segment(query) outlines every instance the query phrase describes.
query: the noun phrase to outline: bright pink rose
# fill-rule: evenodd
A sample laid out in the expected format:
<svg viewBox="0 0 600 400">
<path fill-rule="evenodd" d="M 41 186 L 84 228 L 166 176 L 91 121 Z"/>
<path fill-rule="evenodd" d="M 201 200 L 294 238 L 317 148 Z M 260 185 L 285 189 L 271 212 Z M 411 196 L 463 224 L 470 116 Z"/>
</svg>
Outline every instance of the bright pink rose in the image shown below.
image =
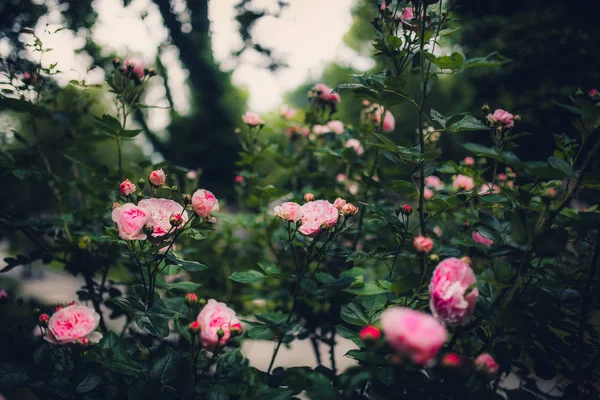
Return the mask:
<svg viewBox="0 0 600 400">
<path fill-rule="evenodd" d="M 388 110 L 389 111 L 386 111 L 382 127 L 383 132 L 392 132 L 395 128 L 395 119 L 392 113 Z"/>
<path fill-rule="evenodd" d="M 209 191 L 203 189 L 199 189 L 193 194 L 192 199 L 192 206 L 195 212 L 200 216 L 205 218 L 209 216 L 214 212 L 219 210 L 219 203 L 215 196 Z"/>
<path fill-rule="evenodd" d="M 473 189 L 474 187 L 474 183 L 472 178 L 460 174 L 456 176 L 456 177 L 453 181 L 452 185 L 456 190 L 460 190 L 463 189 L 468 191 Z"/>
<path fill-rule="evenodd" d="M 427 364 L 436 354 L 442 347 L 446 339 L 447 333 L 446 328 L 430 315 L 409 308 L 393 307 L 388 309 L 382 314 L 381 319 L 382 329 L 390 346 L 402 355 L 407 357 L 417 364 Z"/>
<path fill-rule="evenodd" d="M 357 214 L 358 210 L 358 208 L 352 204 L 351 203 L 347 203 L 342 207 L 341 212 L 344 216 L 353 216 Z"/>
<path fill-rule="evenodd" d="M 330 128 L 328 129 L 338 135 L 342 134 L 344 131 L 344 125 L 341 121 L 337 120 L 332 120 L 327 123 L 327 127 Z"/>
<path fill-rule="evenodd" d="M 408 24 L 413 18 L 414 20 L 414 11 L 412 7 L 405 7 L 403 11 L 401 16 L 401 20 L 402 22 Z"/>
<path fill-rule="evenodd" d="M 481 353 L 475 360 L 475 364 L 477 368 L 486 372 L 492 375 L 496 374 L 499 370 L 499 366 L 491 355 L 487 353 Z"/>
<path fill-rule="evenodd" d="M 434 193 L 429 187 L 425 187 L 424 190 L 424 199 L 427 200 L 431 199 L 434 195 Z"/>
<path fill-rule="evenodd" d="M 493 240 L 485 238 L 485 237 L 481 235 L 478 231 L 474 230 L 472 233 L 472 238 L 475 243 L 485 245 L 486 247 L 490 247 L 494 242 Z"/>
<path fill-rule="evenodd" d="M 501 181 L 506 181 L 507 179 L 507 175 L 504 173 L 499 173 L 497 176 L 498 180 Z"/>
<path fill-rule="evenodd" d="M 344 205 L 346 205 L 346 200 L 345 200 L 341 198 L 336 198 L 336 199 L 334 202 L 334 207 L 336 207 L 340 212 Z"/>
<path fill-rule="evenodd" d="M 287 119 L 291 119 L 292 118 L 297 114 L 297 110 L 285 104 L 280 107 L 280 114 L 283 118 Z"/>
<path fill-rule="evenodd" d="M 439 190 L 443 189 L 444 188 L 444 184 L 440 179 L 439 177 L 432 175 L 425 177 L 425 185 L 434 189 Z"/>
<path fill-rule="evenodd" d="M 465 157 L 463 161 L 465 165 L 471 166 L 475 165 L 475 161 L 473 157 Z"/>
<path fill-rule="evenodd" d="M 319 234 L 324 229 L 328 229 L 332 227 L 337 223 L 339 216 L 339 212 L 337 208 L 326 200 L 317 200 L 315 201 L 310 201 L 302 205 L 302 222 L 298 231 L 302 234 L 309 237 L 313 237 Z"/>
<path fill-rule="evenodd" d="M 209 299 L 207 303 L 203 308 L 197 317 L 197 321 L 200 325 L 201 329 L 199 335 L 201 346 L 209 350 L 214 351 L 220 345 L 225 345 L 230 338 L 232 329 L 241 329 L 241 324 L 234 311 L 227 307 L 226 303 L 218 302 L 213 299 Z M 223 335 L 220 339 L 217 331 L 222 330 Z"/>
<path fill-rule="evenodd" d="M 264 124 L 265 122 L 258 114 L 247 111 L 242 117 L 243 122 L 247 125 L 252 127 Z"/>
<path fill-rule="evenodd" d="M 78 305 L 72 305 L 62 308 L 52 315 L 49 319 L 47 333 L 44 339 L 53 344 L 65 344 L 79 342 L 85 345 L 87 342 L 98 343 L 102 337 L 101 333 L 95 331 L 99 324 L 100 316 L 91 308 Z"/>
<path fill-rule="evenodd" d="M 299 221 L 302 217 L 302 209 L 300 205 L 296 203 L 292 202 L 286 202 L 281 205 L 274 208 L 274 215 L 279 217 L 285 220 L 295 222 Z"/>
<path fill-rule="evenodd" d="M 245 179 L 244 178 L 242 175 L 237 175 L 235 178 L 235 182 L 240 184 L 244 182 Z"/>
<path fill-rule="evenodd" d="M 364 342 L 369 342 L 378 340 L 381 336 L 381 331 L 376 327 L 372 325 L 368 325 L 363 327 L 359 333 L 359 335 L 360 339 Z"/>
<path fill-rule="evenodd" d="M 434 316 L 441 322 L 445 324 L 454 324 L 463 325 L 469 321 L 474 310 L 479 293 L 476 287 L 467 294 L 467 289 L 472 285 L 476 283 L 476 278 L 470 266 L 459 259 L 455 258 L 448 258 L 438 264 L 433 273 L 429 287 L 430 297 L 430 308 Z"/>
<path fill-rule="evenodd" d="M 148 199 L 139 200 L 138 207 L 142 209 L 151 215 L 153 222 L 153 232 L 151 236 L 155 238 L 159 238 L 170 232 L 172 233 L 181 228 L 188 220 L 188 216 L 181 205 L 173 200 L 161 198 L 152 198 Z M 174 227 L 171 222 L 171 217 L 176 216 L 179 223 L 177 227 Z"/>
<path fill-rule="evenodd" d="M 332 93 L 332 89 L 324 84 L 320 83 L 314 86 L 313 90 L 314 90 L 320 93 L 320 98 L 324 101 L 328 103 L 336 104 L 340 102 L 341 98 L 339 94 L 337 93 Z"/>
<path fill-rule="evenodd" d="M 364 149 L 359 140 L 352 138 L 350 140 L 349 138 L 345 145 L 346 148 L 352 148 L 356 153 L 356 154 L 360 156 L 360 155 L 364 154 Z"/>
<path fill-rule="evenodd" d="M 125 196 L 129 196 L 135 193 L 136 189 L 136 185 L 132 183 L 128 178 L 120 184 L 120 190 L 121 194 Z"/>
<path fill-rule="evenodd" d="M 130 58 L 125 60 L 122 67 L 123 72 L 128 73 L 131 67 L 132 69 L 131 74 L 138 79 L 142 79 L 145 74 L 145 65 L 143 61 L 139 58 Z"/>
<path fill-rule="evenodd" d="M 165 184 L 166 180 L 166 176 L 163 170 L 162 169 L 158 169 L 151 172 L 149 176 L 149 180 L 152 185 L 157 186 L 161 186 Z"/>
<path fill-rule="evenodd" d="M 114 208 L 111 215 L 112 219 L 117 225 L 120 237 L 125 240 L 145 240 L 148 236 L 143 232 L 144 226 L 148 223 L 153 223 L 152 217 L 150 213 L 131 203 L 127 203 L 122 206 Z"/>
<path fill-rule="evenodd" d="M 424 236 L 418 236 L 414 238 L 413 245 L 415 249 L 419 252 L 422 252 L 427 253 L 431 252 L 434 246 L 433 240 L 429 238 Z"/>
<path fill-rule="evenodd" d="M 478 192 L 479 196 L 480 195 L 499 194 L 501 191 L 500 187 L 494 184 L 490 183 L 484 183 L 480 188 Z"/>
<path fill-rule="evenodd" d="M 501 109 L 496 109 L 493 114 L 488 114 L 487 119 L 490 123 L 503 125 L 508 128 L 512 128 L 514 125 L 514 119 L 515 119 L 514 115 L 506 111 Z"/>
</svg>

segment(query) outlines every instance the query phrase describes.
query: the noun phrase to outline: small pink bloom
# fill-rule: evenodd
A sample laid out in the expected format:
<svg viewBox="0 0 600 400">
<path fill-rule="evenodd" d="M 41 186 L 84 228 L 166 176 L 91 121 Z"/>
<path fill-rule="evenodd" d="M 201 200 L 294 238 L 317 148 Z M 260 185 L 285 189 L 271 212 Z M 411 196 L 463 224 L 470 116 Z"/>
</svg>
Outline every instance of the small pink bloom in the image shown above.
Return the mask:
<svg viewBox="0 0 600 400">
<path fill-rule="evenodd" d="M 357 214 L 358 210 L 358 208 L 352 204 L 351 203 L 347 203 L 342 207 L 341 211 L 344 216 L 353 216 Z"/>
<path fill-rule="evenodd" d="M 235 178 L 235 182 L 240 184 L 244 182 L 244 177 L 241 175 L 237 175 Z"/>
<path fill-rule="evenodd" d="M 434 175 L 430 175 L 425 178 L 425 185 L 434 189 L 439 190 L 443 189 L 445 185 L 444 184 L 440 179 L 440 178 Z"/>
<path fill-rule="evenodd" d="M 292 118 L 297 114 L 297 110 L 285 104 L 280 107 L 280 114 L 283 118 L 287 119 L 291 119 Z"/>
<path fill-rule="evenodd" d="M 488 114 L 487 119 L 490 123 L 503 125 L 508 128 L 512 128 L 514 125 L 514 118 L 513 114 L 501 109 L 496 109 L 493 114 Z"/>
<path fill-rule="evenodd" d="M 463 161 L 465 165 L 471 166 L 475 165 L 475 161 L 473 157 L 468 157 L 470 156 L 466 157 L 465 157 Z"/>
<path fill-rule="evenodd" d="M 253 127 L 260 125 L 263 125 L 265 122 L 258 114 L 247 111 L 242 117 L 243 122 L 247 125 Z"/>
<path fill-rule="evenodd" d="M 350 140 L 349 138 L 345 145 L 346 148 L 352 148 L 356 153 L 356 154 L 360 156 L 364 153 L 364 149 L 359 140 L 352 138 Z"/>
<path fill-rule="evenodd" d="M 48 321 L 48 327 L 45 339 L 49 342 L 54 344 L 83 343 L 87 341 L 94 343 L 98 343 L 102 337 L 101 333 L 95 331 L 99 324 L 100 316 L 92 308 L 76 305 L 64 307 L 51 316 Z"/>
<path fill-rule="evenodd" d="M 507 179 L 507 175 L 503 173 L 501 173 L 497 175 L 498 180 L 501 181 L 506 181 Z"/>
<path fill-rule="evenodd" d="M 138 207 L 151 215 L 153 224 L 153 231 L 151 235 L 154 238 L 160 238 L 169 233 L 173 233 L 184 225 L 188 221 L 188 216 L 181 205 L 173 200 L 161 198 L 152 198 L 148 199 L 139 200 Z M 176 217 L 174 221 L 175 225 L 172 224 L 172 217 Z"/>
<path fill-rule="evenodd" d="M 318 200 L 305 203 L 302 207 L 302 219 L 301 225 L 298 231 L 305 236 L 312 237 L 316 236 L 324 229 L 328 229 L 332 227 L 337 223 L 339 216 L 339 212 L 337 208 L 326 200 Z"/>
<path fill-rule="evenodd" d="M 589 93 L 589 95 L 591 98 L 595 98 L 600 97 L 600 92 L 596 89 L 591 89 Z"/>
<path fill-rule="evenodd" d="M 382 127 L 383 132 L 388 132 L 386 133 L 392 132 L 395 128 L 395 119 L 392 113 L 388 110 L 389 111 L 386 111 Z"/>
<path fill-rule="evenodd" d="M 341 98 L 339 94 L 337 93 L 332 93 L 333 90 L 329 87 L 321 83 L 314 85 L 313 91 L 314 90 L 318 92 L 319 92 L 321 100 L 322 100 L 328 103 L 336 104 L 340 102 Z"/>
<path fill-rule="evenodd" d="M 192 206 L 195 212 L 200 216 L 205 218 L 209 216 L 214 212 L 219 210 L 219 203 L 215 196 L 214 196 L 212 192 L 203 189 L 199 189 L 193 194 L 192 199 Z"/>
<path fill-rule="evenodd" d="M 334 202 L 334 207 L 341 211 L 343 206 L 347 205 L 346 204 L 346 200 L 343 199 L 338 197 Z"/>
<path fill-rule="evenodd" d="M 7 299 L 9 296 L 6 290 L 0 290 L 0 299 Z"/>
<path fill-rule="evenodd" d="M 128 178 L 120 184 L 120 190 L 121 194 L 125 196 L 129 196 L 135 193 L 136 189 L 136 185 L 132 183 Z"/>
<path fill-rule="evenodd" d="M 383 11 L 385 11 L 387 7 L 386 3 L 384 1 L 380 6 L 380 10 Z"/>
<path fill-rule="evenodd" d="M 274 207 L 274 215 L 288 221 L 295 222 L 299 221 L 302 217 L 302 209 L 300 205 L 296 203 L 292 202 L 286 202 L 279 206 Z"/>
<path fill-rule="evenodd" d="M 348 190 L 352 195 L 356 195 L 358 191 L 358 183 L 354 182 L 350 182 L 349 184 L 348 182 Z"/>
<path fill-rule="evenodd" d="M 431 199 L 434 195 L 434 193 L 429 187 L 425 187 L 424 190 L 424 199 L 427 200 Z"/>
<path fill-rule="evenodd" d="M 342 134 L 344 131 L 344 125 L 341 121 L 337 120 L 332 120 L 327 123 L 327 127 L 330 128 L 328 129 L 338 135 Z"/>
<path fill-rule="evenodd" d="M 310 193 L 306 193 L 304 196 L 305 203 L 306 202 L 310 202 L 314 200 L 314 194 Z"/>
<path fill-rule="evenodd" d="M 429 253 L 433 250 L 434 245 L 433 241 L 429 238 L 424 236 L 418 236 L 414 238 L 413 245 L 415 249 L 419 252 Z"/>
<path fill-rule="evenodd" d="M 360 331 L 359 335 L 360 339 L 364 342 L 370 342 L 378 340 L 381 336 L 381 331 L 376 327 L 372 325 L 368 325 L 364 327 Z"/>
<path fill-rule="evenodd" d="M 158 169 L 151 172 L 149 176 L 149 180 L 152 185 L 157 186 L 161 186 L 165 184 L 166 180 L 166 176 L 163 170 L 162 169 Z"/>
<path fill-rule="evenodd" d="M 428 363 L 437 353 L 442 347 L 446 339 L 447 332 L 444 326 L 438 322 L 435 318 L 428 314 L 408 308 L 397 307 L 393 307 L 388 309 L 382 314 L 381 319 L 382 328 L 386 338 L 391 347 L 414 362 L 423 365 Z"/>
<path fill-rule="evenodd" d="M 301 136 L 305 137 L 309 136 L 310 132 L 310 129 L 308 127 L 304 126 L 300 129 Z"/>
<path fill-rule="evenodd" d="M 496 374 L 500 368 L 492 356 L 487 353 L 481 353 L 475 360 L 475 364 L 479 370 L 483 370 L 488 373 L 492 375 Z"/>
<path fill-rule="evenodd" d="M 472 238 L 474 242 L 478 244 L 482 244 L 487 247 L 490 247 L 494 242 L 493 240 L 485 238 L 485 237 L 478 232 L 479 231 L 474 230 L 472 233 Z"/>
<path fill-rule="evenodd" d="M 401 21 L 406 24 L 408 24 L 413 18 L 414 20 L 414 11 L 412 7 L 405 7 L 403 11 L 401 17 Z"/>
<path fill-rule="evenodd" d="M 444 355 L 442 359 L 441 364 L 446 367 L 455 367 L 461 364 L 461 357 L 456 353 L 449 353 Z"/>
<path fill-rule="evenodd" d="M 433 273 L 429 287 L 430 297 L 430 308 L 434 316 L 441 322 L 445 324 L 454 324 L 463 325 L 469 321 L 474 310 L 479 293 L 476 287 L 467 294 L 467 289 L 472 285 L 476 283 L 476 278 L 470 266 L 459 259 L 455 258 L 448 258 L 438 264 Z"/>
<path fill-rule="evenodd" d="M 195 170 L 191 170 L 186 173 L 186 178 L 190 180 L 193 180 L 197 178 L 197 172 Z"/>
<path fill-rule="evenodd" d="M 122 206 L 113 209 L 111 215 L 112 219 L 117 225 L 120 237 L 125 240 L 145 240 L 148 236 L 143 232 L 144 226 L 148 223 L 153 223 L 152 218 L 150 213 L 131 203 L 127 203 Z"/>
<path fill-rule="evenodd" d="M 338 183 L 342 183 L 344 182 L 346 178 L 345 175 L 340 173 L 336 177 L 336 179 Z"/>
<path fill-rule="evenodd" d="M 145 70 L 145 65 L 143 61 L 139 58 L 128 58 L 123 63 L 122 69 L 127 75 L 131 68 L 131 73 L 134 77 L 138 79 L 142 79 L 145 73 L 144 68 Z"/>
<path fill-rule="evenodd" d="M 460 189 L 466 190 L 468 191 L 473 189 L 474 187 L 474 183 L 472 178 L 460 174 L 456 176 L 456 177 L 453 181 L 452 186 L 457 190 L 462 190 Z"/>
<path fill-rule="evenodd" d="M 500 187 L 494 184 L 490 183 L 484 183 L 480 188 L 478 192 L 479 196 L 480 195 L 499 194 L 501 191 Z"/>
<path fill-rule="evenodd" d="M 330 132 L 330 128 L 328 126 L 322 125 L 314 125 L 312 129 L 312 132 L 317 135 L 323 135 L 329 132 Z"/>
<path fill-rule="evenodd" d="M 364 107 L 368 107 L 370 105 L 370 101 L 368 100 L 363 100 L 362 104 Z"/>
<path fill-rule="evenodd" d="M 436 234 L 436 236 L 441 237 L 443 235 L 443 231 L 442 230 L 439 226 L 435 226 L 433 229 L 434 234 Z"/>
<path fill-rule="evenodd" d="M 200 341 L 202 347 L 212 351 L 216 350 L 218 346 L 226 344 L 230 338 L 232 328 L 237 327 L 241 328 L 240 322 L 236 315 L 235 311 L 228 307 L 225 303 L 219 302 L 213 299 L 209 299 L 207 303 L 203 308 L 197 317 L 197 321 L 200 325 L 200 331 L 199 335 Z M 219 338 L 218 330 L 222 330 L 223 336 Z"/>
</svg>

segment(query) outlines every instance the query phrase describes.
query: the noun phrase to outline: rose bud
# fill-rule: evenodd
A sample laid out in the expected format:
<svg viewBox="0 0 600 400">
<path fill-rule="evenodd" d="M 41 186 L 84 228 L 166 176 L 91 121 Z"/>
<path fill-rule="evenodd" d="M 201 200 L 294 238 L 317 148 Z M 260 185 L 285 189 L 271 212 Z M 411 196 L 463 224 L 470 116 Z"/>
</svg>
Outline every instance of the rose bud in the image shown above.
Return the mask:
<svg viewBox="0 0 600 400">
<path fill-rule="evenodd" d="M 231 337 L 240 336 L 243 331 L 243 327 L 242 329 L 241 323 L 236 323 L 231 325 L 230 326 L 230 331 Z"/>
<path fill-rule="evenodd" d="M 77 343 L 78 343 L 83 346 L 87 346 L 89 343 L 89 339 L 87 338 L 88 337 L 78 338 Z"/>
<path fill-rule="evenodd" d="M 475 360 L 475 364 L 478 370 L 487 373 L 491 375 L 495 375 L 499 369 L 498 365 L 492 356 L 487 353 L 481 353 Z"/>
<path fill-rule="evenodd" d="M 169 219 L 171 226 L 175 227 L 180 226 L 183 222 L 183 218 L 181 214 L 173 214 Z"/>
<path fill-rule="evenodd" d="M 60 305 L 56 307 L 55 310 L 57 312 L 59 311 L 64 307 Z"/>
<path fill-rule="evenodd" d="M 44 327 L 47 327 L 49 319 L 49 317 L 48 315 L 44 313 L 45 314 L 41 314 L 38 319 L 39 324 Z"/>
<path fill-rule="evenodd" d="M 117 68 L 120 66 L 121 62 L 119 58 L 117 57 L 116 56 L 113 60 L 113 65 L 116 69 Z"/>
<path fill-rule="evenodd" d="M 121 194 L 125 196 L 129 196 L 135 193 L 136 189 L 136 186 L 128 179 L 127 179 L 120 184 L 120 190 Z"/>
<path fill-rule="evenodd" d="M 342 209 L 346 204 L 346 200 L 343 199 L 338 197 L 334 202 L 334 207 L 335 207 L 340 211 L 342 211 Z"/>
<path fill-rule="evenodd" d="M 432 254 L 429 256 L 429 260 L 433 262 L 438 262 L 439 260 L 439 255 L 437 254 Z"/>
<path fill-rule="evenodd" d="M 166 181 L 166 175 L 162 169 L 158 169 L 151 172 L 148 179 L 152 185 L 156 187 L 164 185 Z"/>
<path fill-rule="evenodd" d="M 460 258 L 461 261 L 469 265 L 473 264 L 472 263 L 472 261 L 470 257 L 468 256 L 464 256 Z"/>
<path fill-rule="evenodd" d="M 412 213 L 413 212 L 412 207 L 408 204 L 407 204 L 402 207 L 402 214 L 407 215 L 405 216 L 410 216 Z"/>
<path fill-rule="evenodd" d="M 555 188 L 548 188 L 543 191 L 542 196 L 543 197 L 547 199 L 551 199 L 555 197 L 557 193 L 557 192 Z"/>
<path fill-rule="evenodd" d="M 304 199 L 306 202 L 310 202 L 314 200 L 314 195 L 311 193 L 307 193 L 304 195 Z"/>
<path fill-rule="evenodd" d="M 67 307 L 75 305 L 76 305 L 78 304 L 74 301 L 72 301 L 68 303 L 67 306 Z"/>
<path fill-rule="evenodd" d="M 342 214 L 345 216 L 354 216 L 358 212 L 358 208 L 352 204 L 350 203 L 346 203 L 342 208 Z"/>
<path fill-rule="evenodd" d="M 485 114 L 489 113 L 490 111 L 491 110 L 489 105 L 488 104 L 484 104 L 481 108 L 482 112 Z"/>
<path fill-rule="evenodd" d="M 198 300 L 198 304 L 201 306 L 203 306 L 207 304 L 207 302 L 205 298 L 199 298 Z"/>
<path fill-rule="evenodd" d="M 461 357 L 456 353 L 449 353 L 444 355 L 441 361 L 442 366 L 451 368 L 459 366 L 461 363 Z"/>
<path fill-rule="evenodd" d="M 122 205 L 118 202 L 114 202 L 111 207 L 112 211 L 113 210 L 121 206 Z"/>
<path fill-rule="evenodd" d="M 154 226 L 150 223 L 146 223 L 148 224 L 145 224 L 142 230 L 144 234 L 149 235 L 151 235 L 154 231 Z"/>
<path fill-rule="evenodd" d="M 244 182 L 244 177 L 241 175 L 237 175 L 235 178 L 235 182 L 240 184 Z"/>
<path fill-rule="evenodd" d="M 185 193 L 183 194 L 182 195 L 182 200 L 185 206 L 191 204 L 192 200 L 191 194 Z"/>
<path fill-rule="evenodd" d="M 360 339 L 365 343 L 369 344 L 374 342 L 378 340 L 381 336 L 381 331 L 376 327 L 372 325 L 368 325 L 364 327 L 360 331 L 359 335 Z"/>
<path fill-rule="evenodd" d="M 196 295 L 193 293 L 187 293 L 185 296 L 185 301 L 188 306 L 190 306 L 194 305 L 198 303 L 198 299 Z"/>
<path fill-rule="evenodd" d="M 198 333 L 201 329 L 200 323 L 198 321 L 194 321 L 188 325 L 188 330 L 192 333 Z"/>
<path fill-rule="evenodd" d="M 413 245 L 418 252 L 428 253 L 432 251 L 434 244 L 432 240 L 431 239 L 424 236 L 416 236 L 413 242 Z"/>
<path fill-rule="evenodd" d="M 216 333 L 219 339 L 223 338 L 224 334 L 225 336 L 225 332 L 221 327 Z"/>
</svg>

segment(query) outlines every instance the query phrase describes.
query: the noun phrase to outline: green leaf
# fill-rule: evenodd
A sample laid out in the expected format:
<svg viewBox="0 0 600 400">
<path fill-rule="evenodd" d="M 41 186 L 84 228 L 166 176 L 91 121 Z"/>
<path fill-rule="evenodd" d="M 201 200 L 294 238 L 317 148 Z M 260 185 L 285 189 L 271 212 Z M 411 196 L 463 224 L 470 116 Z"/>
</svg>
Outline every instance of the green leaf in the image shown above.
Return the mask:
<svg viewBox="0 0 600 400">
<path fill-rule="evenodd" d="M 123 310 L 128 313 L 136 315 L 145 313 L 145 308 L 143 304 L 138 300 L 133 298 L 125 297 L 116 297 L 109 300 L 112 303 L 116 305 Z"/>
<path fill-rule="evenodd" d="M 494 52 L 484 57 L 478 57 L 465 60 L 463 67 L 465 69 L 469 68 L 484 67 L 497 67 L 503 65 L 512 61 L 512 60 L 502 56 L 498 52 Z"/>
<path fill-rule="evenodd" d="M 430 115 L 432 119 L 432 120 L 437 121 L 444 129 L 446 126 L 447 119 L 440 113 L 433 109 L 430 110 Z"/>
<path fill-rule="evenodd" d="M 352 288 L 344 289 L 345 292 L 353 294 L 359 296 L 368 296 L 381 294 L 388 293 L 388 291 L 378 286 L 372 282 L 366 282 L 363 287 L 357 288 Z"/>
<path fill-rule="evenodd" d="M 176 314 L 174 319 L 174 323 L 175 327 L 179 333 L 187 342 L 191 342 L 192 337 L 190 332 L 187 328 L 187 326 L 182 325 L 180 319 L 180 315 Z"/>
<path fill-rule="evenodd" d="M 178 374 L 177 373 L 177 361 L 181 356 L 174 351 L 170 348 L 167 348 L 165 355 L 156 361 L 150 372 L 151 377 L 164 385 L 176 379 Z"/>
<path fill-rule="evenodd" d="M 450 56 L 445 56 L 437 57 L 431 53 L 423 52 L 424 56 L 430 61 L 441 69 L 445 69 L 458 70 L 462 68 L 464 61 L 464 56 L 461 54 L 456 52 L 451 54 Z"/>
<path fill-rule="evenodd" d="M 136 316 L 135 321 L 139 328 L 143 331 L 153 336 L 161 338 L 168 336 L 170 332 L 168 322 L 169 320 L 164 315 L 158 314 L 150 313 L 148 314 Z"/>
<path fill-rule="evenodd" d="M 258 271 L 252 270 L 244 272 L 235 272 L 228 278 L 237 282 L 246 284 L 247 283 L 252 283 L 260 281 L 264 279 L 264 275 Z"/>
<path fill-rule="evenodd" d="M 209 268 L 205 265 L 195 261 L 182 260 L 175 256 L 174 254 L 170 253 L 167 257 L 168 260 L 176 265 L 189 272 L 196 272 L 203 271 Z"/>
<path fill-rule="evenodd" d="M 253 339 L 262 340 L 271 340 L 275 337 L 275 333 L 273 330 L 273 328 L 266 325 L 261 325 L 263 326 L 258 326 L 251 328 L 248 332 L 248 336 Z"/>
<path fill-rule="evenodd" d="M 462 115 L 455 116 L 447 120 L 446 130 L 454 132 L 465 131 L 480 131 L 489 129 L 483 122 L 476 118 L 470 115 L 466 114 L 460 114 Z"/>
<path fill-rule="evenodd" d="M 176 290 L 188 292 L 192 292 L 197 290 L 197 289 L 201 287 L 201 284 L 196 283 L 187 281 L 182 281 L 184 282 L 180 282 L 169 284 L 167 285 L 168 290 Z"/>
<path fill-rule="evenodd" d="M 342 337 L 346 339 L 350 340 L 358 346 L 360 347 L 364 346 L 364 344 L 360 338 L 357 332 L 355 332 L 347 328 L 346 326 L 342 325 L 337 325 L 336 328 L 336 332 Z"/>
<path fill-rule="evenodd" d="M 490 195 L 481 196 L 481 199 L 486 202 L 493 203 L 500 203 L 505 202 L 508 200 L 505 196 L 497 194 L 488 194 Z"/>
<path fill-rule="evenodd" d="M 574 175 L 574 172 L 572 167 L 564 160 L 554 156 L 552 156 L 548 158 L 548 160 L 549 164 L 555 169 L 561 172 L 570 177 Z"/>
<path fill-rule="evenodd" d="M 369 317 L 370 321 L 376 313 L 384 308 L 387 302 L 387 294 L 380 294 L 378 295 L 366 296 L 361 298 L 361 303 L 364 308 L 366 313 Z"/>
<path fill-rule="evenodd" d="M 139 134 L 142 130 L 140 129 L 135 129 L 133 130 L 124 130 L 121 132 L 121 136 L 125 138 L 133 138 Z"/>
<path fill-rule="evenodd" d="M 340 91 L 341 90 L 354 90 L 362 88 L 366 87 L 365 86 L 365 85 L 357 83 L 344 83 L 337 85 L 332 91 L 332 93 L 336 93 Z"/>
<path fill-rule="evenodd" d="M 344 305 L 341 309 L 341 318 L 346 322 L 353 325 L 363 326 L 369 324 L 369 319 L 362 306 L 355 303 L 351 303 Z"/>
<path fill-rule="evenodd" d="M 402 39 L 398 37 L 391 35 L 386 38 L 386 39 L 390 48 L 394 49 L 395 50 L 402 46 Z"/>
<path fill-rule="evenodd" d="M 97 387 L 102 381 L 102 377 L 93 373 L 91 373 L 84 378 L 76 387 L 76 393 L 83 394 L 91 391 Z"/>
<path fill-rule="evenodd" d="M 278 267 L 271 263 L 258 263 L 258 266 L 268 275 L 275 275 L 280 274 L 280 269 L 279 271 Z"/>
<path fill-rule="evenodd" d="M 208 393 L 208 400 L 229 400 L 229 394 L 226 389 L 223 385 L 218 383 L 211 388 Z"/>
</svg>

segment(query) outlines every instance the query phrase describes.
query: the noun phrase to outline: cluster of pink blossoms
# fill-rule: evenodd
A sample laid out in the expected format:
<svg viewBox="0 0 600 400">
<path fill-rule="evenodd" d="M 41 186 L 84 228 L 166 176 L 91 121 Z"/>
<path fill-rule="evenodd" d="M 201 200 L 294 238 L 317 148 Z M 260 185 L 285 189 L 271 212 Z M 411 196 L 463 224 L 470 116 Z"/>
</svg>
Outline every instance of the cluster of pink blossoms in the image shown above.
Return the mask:
<svg viewBox="0 0 600 400">
<path fill-rule="evenodd" d="M 337 93 L 333 93 L 333 89 L 322 83 L 317 83 L 309 92 L 309 97 L 317 98 L 322 101 L 329 104 L 333 105 L 337 104 L 341 102 L 341 96 Z"/>
<path fill-rule="evenodd" d="M 510 129 L 510 128 L 514 127 L 514 121 L 520 117 L 518 115 L 514 115 L 506 111 L 501 109 L 496 109 L 493 114 L 491 113 L 486 116 L 487 120 L 490 124 Z"/>
<path fill-rule="evenodd" d="M 257 126 L 264 125 L 265 121 L 257 114 L 249 111 L 247 111 L 242 117 L 243 122 L 247 125 L 251 127 L 255 127 Z"/>
<path fill-rule="evenodd" d="M 55 313 L 49 318 L 46 314 L 42 314 L 39 319 L 41 325 L 47 327 L 44 337 L 45 340 L 53 344 L 70 344 L 77 343 L 82 345 L 86 345 L 90 343 L 98 343 L 103 335 L 96 331 L 100 321 L 100 316 L 96 311 L 91 308 L 71 303 L 65 307 L 59 307 Z"/>
</svg>

